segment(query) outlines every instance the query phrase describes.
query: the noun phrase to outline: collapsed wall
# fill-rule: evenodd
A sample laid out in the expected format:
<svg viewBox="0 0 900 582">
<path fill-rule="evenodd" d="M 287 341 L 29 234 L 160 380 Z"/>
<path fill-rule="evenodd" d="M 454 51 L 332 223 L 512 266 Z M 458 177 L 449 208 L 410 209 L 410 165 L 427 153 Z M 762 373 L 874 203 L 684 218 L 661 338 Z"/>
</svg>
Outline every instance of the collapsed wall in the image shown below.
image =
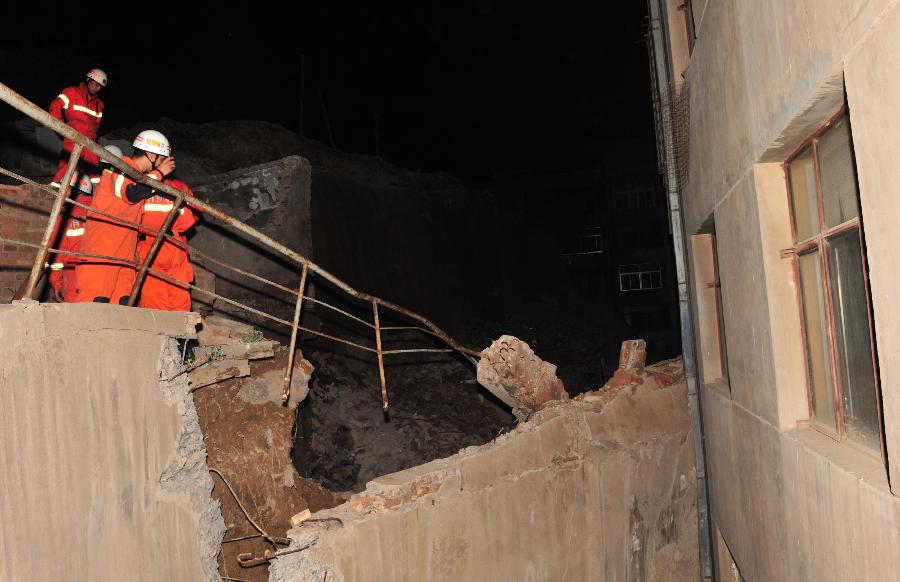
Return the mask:
<svg viewBox="0 0 900 582">
<path fill-rule="evenodd" d="M 547 406 L 511 432 L 486 445 L 464 449 L 456 455 L 371 480 L 364 491 L 337 508 L 319 512 L 289 533 L 294 543 L 271 565 L 271 580 L 278 582 L 349 582 L 379 580 L 402 582 L 454 581 L 561 580 L 685 581 L 698 579 L 696 480 L 685 384 L 677 360 L 637 371 L 620 374 L 614 384 L 571 400 Z"/>
<path fill-rule="evenodd" d="M 0 306 L 0 473 L 4 486 L 0 490 L 0 510 L 4 523 L 0 531 L 0 580 L 219 580 L 215 561 L 225 527 L 217 503 L 212 501 L 205 447 L 185 375 L 166 382 L 180 366 L 180 355 L 172 337 L 195 338 L 196 314 L 164 312 L 98 304 L 41 304 L 30 301 Z"/>
</svg>

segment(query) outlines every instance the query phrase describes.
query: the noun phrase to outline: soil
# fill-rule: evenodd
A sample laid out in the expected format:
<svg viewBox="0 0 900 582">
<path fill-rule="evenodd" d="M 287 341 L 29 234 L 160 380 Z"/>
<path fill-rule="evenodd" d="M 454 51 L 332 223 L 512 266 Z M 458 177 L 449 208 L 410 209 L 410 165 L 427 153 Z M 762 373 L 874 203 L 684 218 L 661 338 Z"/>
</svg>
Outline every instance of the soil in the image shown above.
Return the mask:
<svg viewBox="0 0 900 582">
<path fill-rule="evenodd" d="M 195 402 L 208 451 L 208 465 L 223 474 L 252 518 L 271 536 L 286 536 L 291 516 L 307 508 L 313 511 L 333 507 L 343 502 L 344 498 L 329 491 L 313 480 L 300 477 L 290 462 L 296 411 L 283 406 L 279 402 L 260 402 L 247 394 L 257 394 L 259 383 L 276 385 L 275 394 L 280 394 L 280 382 L 287 364 L 287 351 L 281 348 L 272 359 L 250 361 L 251 377 L 223 381 L 194 391 Z M 263 565 L 248 569 L 240 567 L 236 559 L 239 553 L 248 552 L 256 556 L 273 547 L 259 537 L 223 545 L 219 560 L 220 574 L 254 582 L 268 580 L 268 565 Z M 256 534 L 256 530 L 249 522 L 219 477 L 213 474 L 213 498 L 220 501 L 227 530 L 225 540 Z"/>
<path fill-rule="evenodd" d="M 507 406 L 497 402 L 476 383 L 474 366 L 459 358 L 448 356 L 413 363 L 387 364 L 385 369 L 390 407 L 388 415 L 383 414 L 378 371 L 376 363 L 333 352 L 321 350 L 311 351 L 307 348 L 307 356 L 316 366 L 310 385 L 310 396 L 300 407 L 300 421 L 295 454 L 296 463 L 301 474 L 319 481 L 332 490 L 361 491 L 372 478 L 454 454 L 462 448 L 486 443 L 513 426 L 513 418 Z"/>
</svg>

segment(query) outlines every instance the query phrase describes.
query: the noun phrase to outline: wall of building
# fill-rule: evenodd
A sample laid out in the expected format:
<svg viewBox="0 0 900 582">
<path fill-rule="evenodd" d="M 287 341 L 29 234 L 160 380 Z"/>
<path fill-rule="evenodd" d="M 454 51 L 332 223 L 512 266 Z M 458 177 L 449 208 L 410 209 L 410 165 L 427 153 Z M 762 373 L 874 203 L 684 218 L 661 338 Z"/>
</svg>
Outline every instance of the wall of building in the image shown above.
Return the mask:
<svg viewBox="0 0 900 582">
<path fill-rule="evenodd" d="M 806 580 L 888 580 L 900 570 L 900 559 L 895 551 L 900 523 L 900 502 L 890 492 L 900 479 L 900 361 L 890 356 L 900 350 L 900 305 L 893 299 L 900 285 L 897 220 L 900 215 L 899 134 L 900 130 L 900 4 L 895 0 L 722 0 L 708 3 L 685 78 L 690 102 L 690 180 L 683 194 L 687 235 L 703 233 L 714 223 L 718 251 L 728 382 L 701 387 L 713 517 L 744 579 L 749 581 Z M 792 246 L 788 200 L 781 163 L 817 128 L 823 125 L 846 99 L 853 133 L 880 367 L 888 462 L 833 440 L 807 426 L 809 415 L 800 313 L 791 259 L 780 252 Z M 694 290 L 695 300 L 711 304 Z"/>
<path fill-rule="evenodd" d="M 636 381 L 586 394 L 573 401 L 553 403 L 514 430 L 483 446 L 466 448 L 456 455 L 375 479 L 343 506 L 313 514 L 314 520 L 289 532 L 295 549 L 315 540 L 314 547 L 278 559 L 271 568 L 271 580 L 279 582 L 319 581 L 341 582 L 382 580 L 418 582 L 437 581 L 480 581 L 639 580 L 693 581 L 699 578 L 694 461 L 685 383 L 670 362 L 652 374 L 639 375 Z"/>
<path fill-rule="evenodd" d="M 211 499 L 212 482 L 206 467 L 206 451 L 185 375 L 165 384 L 158 379 L 172 375 L 181 358 L 170 337 L 194 337 L 194 315 L 94 304 L 40 304 L 29 301 L 0 306 L 0 493 L 0 580 L 218 580 L 215 560 L 225 528 L 217 506 Z"/>
</svg>

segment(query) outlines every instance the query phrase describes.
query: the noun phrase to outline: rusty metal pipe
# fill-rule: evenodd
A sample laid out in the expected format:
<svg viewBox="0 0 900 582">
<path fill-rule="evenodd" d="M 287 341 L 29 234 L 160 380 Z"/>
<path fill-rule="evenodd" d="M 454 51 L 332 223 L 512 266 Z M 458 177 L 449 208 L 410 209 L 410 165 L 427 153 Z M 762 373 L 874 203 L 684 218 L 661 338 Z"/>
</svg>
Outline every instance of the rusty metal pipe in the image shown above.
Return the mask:
<svg viewBox="0 0 900 582">
<path fill-rule="evenodd" d="M 66 171 L 47 223 L 27 284 L 22 296 L 31 297 L 44 268 L 48 253 L 48 249 L 54 241 L 50 240 L 57 231 L 57 224 L 60 218 L 60 213 L 70 190 L 70 184 L 72 176 L 77 170 L 77 164 L 83 147 L 76 143 L 69 157 Z"/>
<path fill-rule="evenodd" d="M 379 371 L 381 392 L 383 404 L 383 411 L 387 413 L 389 406 L 387 396 L 386 385 L 380 329 L 379 315 L 378 310 L 378 302 L 373 300 L 372 303 L 373 308 L 377 355 Z"/>
<path fill-rule="evenodd" d="M 296 302 L 293 323 L 291 330 L 291 335 L 287 366 L 284 377 L 282 399 L 284 404 L 288 403 L 293 372 L 293 367 L 297 336 L 298 326 L 302 308 L 303 294 L 305 287 L 308 270 L 308 264 L 304 263 L 298 290 L 298 296 Z"/>
<path fill-rule="evenodd" d="M 31 118 L 87 149 L 135 181 L 150 186 L 174 199 L 183 196 L 183 200 L 226 225 L 233 227 L 300 264 L 308 262 L 310 271 L 324 278 L 346 293 L 362 301 L 375 302 L 382 306 L 420 322 L 443 341 L 461 353 L 478 356 L 480 352 L 464 347 L 428 319 L 418 314 L 393 303 L 356 290 L 332 274 L 296 252 L 244 223 L 232 217 L 199 199 L 184 194 L 172 187 L 150 178 L 127 165 L 120 159 L 58 120 L 5 85 L 0 82 L 0 99 Z"/>
<path fill-rule="evenodd" d="M 162 279 L 188 288 L 221 300 L 244 310 L 289 327 L 293 327 L 292 323 L 218 294 L 198 287 L 188 282 L 175 278 L 155 269 L 149 268 L 148 273 Z M 73 251 L 65 251 L 54 248 L 47 248 L 48 252 L 65 253 L 72 256 L 99 259 L 122 265 L 136 266 L 136 262 L 117 257 Z M 302 326 L 297 325 L 297 329 L 311 334 L 377 354 L 377 350 L 354 342 Z M 382 350 L 382 355 L 389 355 L 409 353 L 454 353 L 455 349 L 417 348 L 411 349 Z M 39 244 L 4 237 L 0 236 L 0 242 L 24 246 L 39 249 Z M 303 297 L 308 300 L 308 296 Z"/>
</svg>

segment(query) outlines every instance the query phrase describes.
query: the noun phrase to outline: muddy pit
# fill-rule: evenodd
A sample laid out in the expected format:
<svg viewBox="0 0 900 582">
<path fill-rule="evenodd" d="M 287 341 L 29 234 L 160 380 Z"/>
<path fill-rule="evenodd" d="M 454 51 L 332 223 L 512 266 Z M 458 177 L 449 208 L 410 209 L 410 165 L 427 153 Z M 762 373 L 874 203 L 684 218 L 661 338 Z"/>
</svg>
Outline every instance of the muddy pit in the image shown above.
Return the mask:
<svg viewBox="0 0 900 582">
<path fill-rule="evenodd" d="M 372 362 L 325 350 L 309 351 L 308 357 L 317 367 L 310 383 L 310 395 L 300 406 L 298 435 L 294 452 L 295 464 L 301 474 L 337 491 L 359 491 L 373 478 L 454 454 L 461 448 L 486 443 L 513 425 L 513 418 L 508 408 L 497 402 L 476 383 L 474 367 L 460 358 L 449 356 L 411 363 L 386 365 L 390 406 L 389 414 L 383 415 L 377 365 Z"/>
</svg>

